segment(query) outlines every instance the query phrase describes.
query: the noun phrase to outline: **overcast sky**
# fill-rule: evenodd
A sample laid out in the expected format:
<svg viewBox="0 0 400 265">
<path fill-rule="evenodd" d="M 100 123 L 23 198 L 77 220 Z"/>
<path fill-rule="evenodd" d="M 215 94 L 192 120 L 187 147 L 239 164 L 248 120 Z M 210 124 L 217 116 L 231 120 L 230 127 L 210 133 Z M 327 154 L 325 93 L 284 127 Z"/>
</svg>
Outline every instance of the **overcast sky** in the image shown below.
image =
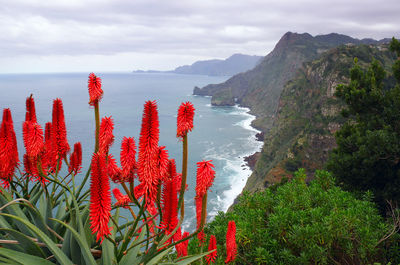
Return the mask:
<svg viewBox="0 0 400 265">
<path fill-rule="evenodd" d="M 371 38 L 400 37 L 400 0 L 319 0 L 280 0 L 276 1 L 264 0 L 46 0 L 0 0 L 0 73 L 19 72 L 72 72 L 130 71 L 136 69 L 150 69 L 167 70 L 199 60 L 215 58 L 225 58 L 235 53 L 262 55 L 268 54 L 283 34 L 288 31 L 302 33 L 307 32 L 314 35 L 336 32 L 359 38 Z"/>
</svg>

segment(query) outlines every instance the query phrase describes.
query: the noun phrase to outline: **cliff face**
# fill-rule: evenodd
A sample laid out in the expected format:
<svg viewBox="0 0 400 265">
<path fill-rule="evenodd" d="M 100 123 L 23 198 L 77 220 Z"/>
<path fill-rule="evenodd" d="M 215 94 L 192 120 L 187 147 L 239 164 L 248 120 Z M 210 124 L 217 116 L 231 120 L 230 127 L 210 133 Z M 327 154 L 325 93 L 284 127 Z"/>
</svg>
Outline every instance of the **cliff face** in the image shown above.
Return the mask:
<svg viewBox="0 0 400 265">
<path fill-rule="evenodd" d="M 250 107 L 252 113 L 256 115 L 257 119 L 253 122 L 253 126 L 265 132 L 271 128 L 277 109 L 280 96 L 285 84 L 294 77 L 297 71 L 304 62 L 311 61 L 317 58 L 324 52 L 339 45 L 349 43 L 357 44 L 365 42 L 378 42 L 371 40 L 359 40 L 343 35 L 333 33 L 314 37 L 307 33 L 301 34 L 288 32 L 279 41 L 272 52 L 266 56 L 256 67 L 251 70 L 236 75 L 221 84 L 212 84 L 202 88 L 196 87 L 193 93 L 197 95 L 207 95 L 212 96 L 212 104 L 217 105 L 231 105 L 238 103 L 243 106 Z"/>
<path fill-rule="evenodd" d="M 389 71 L 395 57 L 387 48 L 386 44 L 376 46 L 368 45 L 347 45 L 332 49 L 325 53 L 315 60 L 304 64 L 296 73 L 293 78 L 284 85 L 280 96 L 276 103 L 277 109 L 271 130 L 266 135 L 263 148 L 252 175 L 248 180 L 245 189 L 252 192 L 263 189 L 272 183 L 278 182 L 284 177 L 290 177 L 292 172 L 303 166 L 308 172 L 312 172 L 316 169 L 321 169 L 328 158 L 329 153 L 336 145 L 334 135 L 343 122 L 340 112 L 342 105 L 334 96 L 337 85 L 349 81 L 349 70 L 353 65 L 354 56 L 358 58 L 360 65 L 366 67 L 375 58 Z"/>
</svg>

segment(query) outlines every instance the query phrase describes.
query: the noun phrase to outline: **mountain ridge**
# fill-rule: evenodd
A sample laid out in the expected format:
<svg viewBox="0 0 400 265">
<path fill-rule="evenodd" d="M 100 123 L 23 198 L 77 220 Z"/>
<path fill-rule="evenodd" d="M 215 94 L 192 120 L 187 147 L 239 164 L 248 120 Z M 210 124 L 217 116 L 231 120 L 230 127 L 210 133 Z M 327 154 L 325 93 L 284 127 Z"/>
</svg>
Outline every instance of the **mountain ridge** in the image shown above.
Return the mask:
<svg viewBox="0 0 400 265">
<path fill-rule="evenodd" d="M 232 76 L 241 72 L 244 72 L 253 68 L 264 57 L 255 55 L 248 55 L 237 53 L 225 59 L 217 59 L 205 60 L 197 61 L 190 65 L 185 65 L 177 67 L 173 70 L 167 71 L 158 71 L 154 70 L 142 71 L 143 70 L 132 71 L 135 73 L 164 73 L 187 74 L 193 74 L 215 76 Z"/>
</svg>

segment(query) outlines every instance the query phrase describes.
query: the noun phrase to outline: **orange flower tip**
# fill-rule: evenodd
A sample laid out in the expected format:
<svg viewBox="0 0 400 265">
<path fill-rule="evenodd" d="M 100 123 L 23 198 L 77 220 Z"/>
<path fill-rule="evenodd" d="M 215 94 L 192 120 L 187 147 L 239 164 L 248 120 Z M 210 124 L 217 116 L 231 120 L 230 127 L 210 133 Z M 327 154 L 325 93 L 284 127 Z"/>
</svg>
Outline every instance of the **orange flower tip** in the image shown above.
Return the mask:
<svg viewBox="0 0 400 265">
<path fill-rule="evenodd" d="M 90 73 L 89 76 L 88 81 L 88 85 L 89 97 L 90 97 L 89 104 L 94 107 L 95 103 L 100 101 L 103 95 L 103 91 L 101 87 L 101 78 L 97 77 L 94 73 Z"/>
<path fill-rule="evenodd" d="M 192 131 L 193 127 L 193 121 L 195 108 L 191 102 L 186 102 L 181 104 L 178 110 L 177 123 L 177 137 L 182 137 L 186 136 L 188 132 Z"/>
</svg>

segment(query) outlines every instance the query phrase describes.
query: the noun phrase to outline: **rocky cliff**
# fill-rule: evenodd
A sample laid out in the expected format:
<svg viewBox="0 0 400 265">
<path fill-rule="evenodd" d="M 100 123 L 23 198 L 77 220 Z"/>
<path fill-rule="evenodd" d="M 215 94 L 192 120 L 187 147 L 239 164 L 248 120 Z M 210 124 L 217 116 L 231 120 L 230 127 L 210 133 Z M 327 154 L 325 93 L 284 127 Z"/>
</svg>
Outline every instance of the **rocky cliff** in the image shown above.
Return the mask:
<svg viewBox="0 0 400 265">
<path fill-rule="evenodd" d="M 349 71 L 356 56 L 359 60 L 359 64 L 367 68 L 368 64 L 375 58 L 389 71 L 395 57 L 388 49 L 388 44 L 374 45 L 354 45 L 348 44 L 330 50 L 322 54 L 316 59 L 310 62 L 304 63 L 302 67 L 298 69 L 292 79 L 286 82 L 276 103 L 277 107 L 274 120 L 271 128 L 265 136 L 264 147 L 254 169 L 252 176 L 248 179 L 245 190 L 254 191 L 263 189 L 272 183 L 278 182 L 284 177 L 290 177 L 292 172 L 302 166 L 309 172 L 322 168 L 328 157 L 330 150 L 336 146 L 334 134 L 339 128 L 343 121 L 340 112 L 343 103 L 338 101 L 333 94 L 338 84 L 349 82 Z"/>
<path fill-rule="evenodd" d="M 237 103 L 243 106 L 250 107 L 251 111 L 258 118 L 252 123 L 255 127 L 265 132 L 271 128 L 276 112 L 280 96 L 285 84 L 294 77 L 297 71 L 304 62 L 312 61 L 328 50 L 339 45 L 348 44 L 372 43 L 377 44 L 380 42 L 369 39 L 360 40 L 351 38 L 351 37 L 334 33 L 326 35 L 321 35 L 314 37 L 307 33 L 301 34 L 287 32 L 279 41 L 271 53 L 264 57 L 262 61 L 253 69 L 236 75 L 221 84 L 212 84 L 202 88 L 196 87 L 193 93 L 197 95 L 207 95 L 212 96 L 212 104 L 217 105 L 233 105 Z"/>
</svg>

